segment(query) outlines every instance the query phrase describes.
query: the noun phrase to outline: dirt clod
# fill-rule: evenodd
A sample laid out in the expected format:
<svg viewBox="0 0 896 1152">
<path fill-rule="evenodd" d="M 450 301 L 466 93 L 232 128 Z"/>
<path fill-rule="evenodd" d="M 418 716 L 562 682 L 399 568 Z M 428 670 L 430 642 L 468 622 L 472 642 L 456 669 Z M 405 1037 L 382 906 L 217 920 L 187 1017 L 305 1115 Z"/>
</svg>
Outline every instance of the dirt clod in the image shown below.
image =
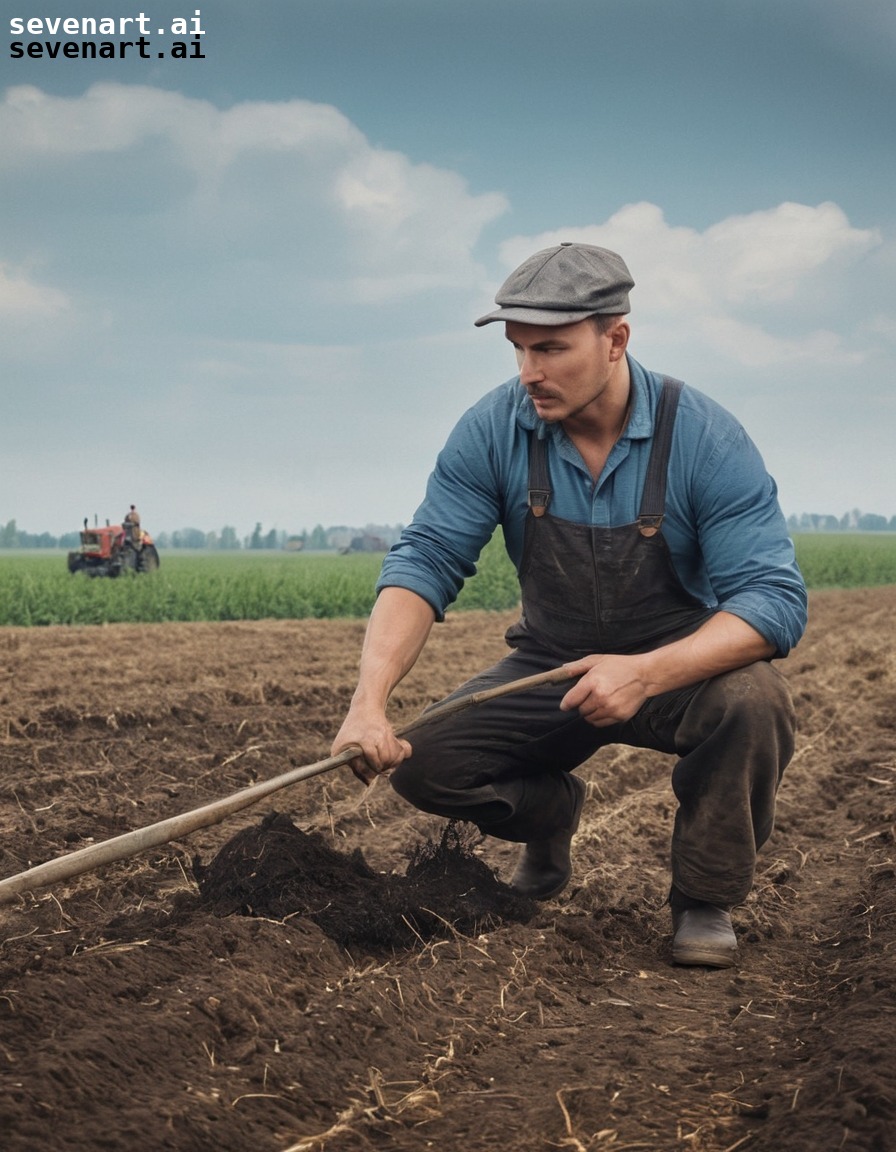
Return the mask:
<svg viewBox="0 0 896 1152">
<path fill-rule="evenodd" d="M 471 853 L 479 830 L 456 822 L 447 823 L 438 842 L 428 841 L 412 851 L 405 875 L 376 873 L 367 865 L 359 848 L 348 856 L 330 847 L 320 833 L 302 831 L 284 814 L 272 813 L 257 826 L 243 830 L 221 848 L 208 867 L 194 859 L 193 866 L 203 904 L 217 916 L 239 914 L 283 919 L 297 915 L 306 916 L 342 947 L 363 946 L 374 949 L 400 949 L 458 933 L 471 936 L 506 921 L 525 923 L 534 916 L 537 906 L 501 882 L 486 864 Z"/>
</svg>

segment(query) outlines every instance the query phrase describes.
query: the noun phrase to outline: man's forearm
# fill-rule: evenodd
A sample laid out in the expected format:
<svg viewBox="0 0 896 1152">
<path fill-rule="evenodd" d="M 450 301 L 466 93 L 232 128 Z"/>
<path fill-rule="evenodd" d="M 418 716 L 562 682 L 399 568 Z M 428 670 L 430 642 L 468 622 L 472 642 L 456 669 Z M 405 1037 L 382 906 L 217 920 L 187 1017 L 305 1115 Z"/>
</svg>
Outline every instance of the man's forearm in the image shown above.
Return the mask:
<svg viewBox="0 0 896 1152">
<path fill-rule="evenodd" d="M 627 655 L 593 655 L 566 665 L 582 676 L 559 704 L 562 711 L 576 709 L 590 723 L 598 727 L 629 720 L 648 698 L 689 686 L 769 657 L 776 651 L 752 626 L 730 613 L 721 612 L 713 616 L 692 635 L 646 653 Z"/>
<path fill-rule="evenodd" d="M 358 685 L 354 697 L 354 703 L 384 708 L 393 689 L 414 665 L 425 644 L 435 620 L 435 612 L 429 604 L 414 592 L 400 587 L 386 587 L 380 592 L 369 620 L 361 655 Z"/>
<path fill-rule="evenodd" d="M 733 614 L 722 611 L 716 614 L 691 635 L 643 655 L 639 660 L 643 662 L 643 676 L 650 696 L 685 687 L 772 656 L 776 648 L 750 625 Z"/>
</svg>

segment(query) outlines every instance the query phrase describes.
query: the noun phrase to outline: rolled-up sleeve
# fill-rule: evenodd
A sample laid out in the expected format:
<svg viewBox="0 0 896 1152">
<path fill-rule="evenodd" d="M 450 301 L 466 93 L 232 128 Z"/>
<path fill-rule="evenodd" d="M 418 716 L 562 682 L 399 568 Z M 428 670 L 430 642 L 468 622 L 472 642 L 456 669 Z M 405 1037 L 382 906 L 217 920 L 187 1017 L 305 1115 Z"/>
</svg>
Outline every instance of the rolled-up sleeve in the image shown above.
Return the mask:
<svg viewBox="0 0 896 1152">
<path fill-rule="evenodd" d="M 429 478 L 424 499 L 398 542 L 386 556 L 377 585 L 377 593 L 384 587 L 399 586 L 415 592 L 432 606 L 439 620 L 443 619 L 446 609 L 453 603 L 467 579 L 474 575 L 480 553 L 492 535 L 500 519 L 502 482 L 488 415 L 477 409 L 467 413 L 453 430 Z"/>
<path fill-rule="evenodd" d="M 779 503 L 776 486 L 754 444 L 740 425 L 718 442 L 694 479 L 698 511 L 696 525 L 699 548 L 709 582 L 720 608 L 745 620 L 775 647 L 777 656 L 784 656 L 800 640 L 807 622 L 807 591 Z"/>
</svg>

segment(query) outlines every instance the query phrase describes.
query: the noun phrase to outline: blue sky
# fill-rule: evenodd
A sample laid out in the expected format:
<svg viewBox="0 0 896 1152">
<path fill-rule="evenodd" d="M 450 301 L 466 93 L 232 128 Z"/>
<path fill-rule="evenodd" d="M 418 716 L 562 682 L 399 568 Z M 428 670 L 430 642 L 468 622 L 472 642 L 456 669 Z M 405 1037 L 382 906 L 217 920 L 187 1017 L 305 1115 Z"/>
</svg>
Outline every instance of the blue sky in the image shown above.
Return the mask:
<svg viewBox="0 0 896 1152">
<path fill-rule="evenodd" d="M 896 139 L 896 13 L 887 0 L 400 0 L 266 0 L 199 4 L 204 59 L 171 59 L 171 21 L 194 16 L 198 4 L 111 5 L 116 16 L 148 15 L 150 59 L 12 58 L 9 45 L 85 39 L 60 33 L 12 35 L 11 19 L 99 16 L 99 9 L 0 2 L 4 34 L 0 132 L 0 336 L 2 340 L 0 524 L 13 517 L 28 531 L 73 531 L 84 516 L 117 517 L 133 500 L 150 530 L 280 527 L 409 521 L 438 448 L 462 410 L 514 372 L 499 326 L 472 328 L 507 272 L 534 250 L 562 239 L 587 240 L 620 250 L 633 272 L 631 353 L 645 365 L 683 378 L 735 411 L 762 450 L 787 511 L 896 513 L 896 472 L 891 465 L 896 357 Z"/>
</svg>

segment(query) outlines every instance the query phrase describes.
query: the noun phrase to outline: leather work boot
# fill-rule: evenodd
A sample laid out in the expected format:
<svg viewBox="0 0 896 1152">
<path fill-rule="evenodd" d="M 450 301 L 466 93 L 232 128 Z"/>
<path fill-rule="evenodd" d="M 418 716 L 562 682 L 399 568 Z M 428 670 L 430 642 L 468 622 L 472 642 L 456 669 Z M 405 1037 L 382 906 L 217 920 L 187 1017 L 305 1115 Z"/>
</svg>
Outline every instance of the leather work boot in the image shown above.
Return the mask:
<svg viewBox="0 0 896 1152">
<path fill-rule="evenodd" d="M 546 900 L 560 893 L 567 886 L 572 874 L 572 867 L 570 851 L 572 838 L 577 830 L 586 793 L 586 784 L 575 776 L 570 776 L 576 791 L 576 801 L 570 825 L 547 839 L 527 842 L 524 846 L 511 881 L 511 887 L 533 900 Z"/>
<path fill-rule="evenodd" d="M 672 959 L 674 963 L 684 965 L 698 965 L 720 968 L 733 966 L 736 962 L 737 942 L 728 911 L 710 904 L 695 902 L 695 906 L 672 911 L 673 927 Z"/>
</svg>

